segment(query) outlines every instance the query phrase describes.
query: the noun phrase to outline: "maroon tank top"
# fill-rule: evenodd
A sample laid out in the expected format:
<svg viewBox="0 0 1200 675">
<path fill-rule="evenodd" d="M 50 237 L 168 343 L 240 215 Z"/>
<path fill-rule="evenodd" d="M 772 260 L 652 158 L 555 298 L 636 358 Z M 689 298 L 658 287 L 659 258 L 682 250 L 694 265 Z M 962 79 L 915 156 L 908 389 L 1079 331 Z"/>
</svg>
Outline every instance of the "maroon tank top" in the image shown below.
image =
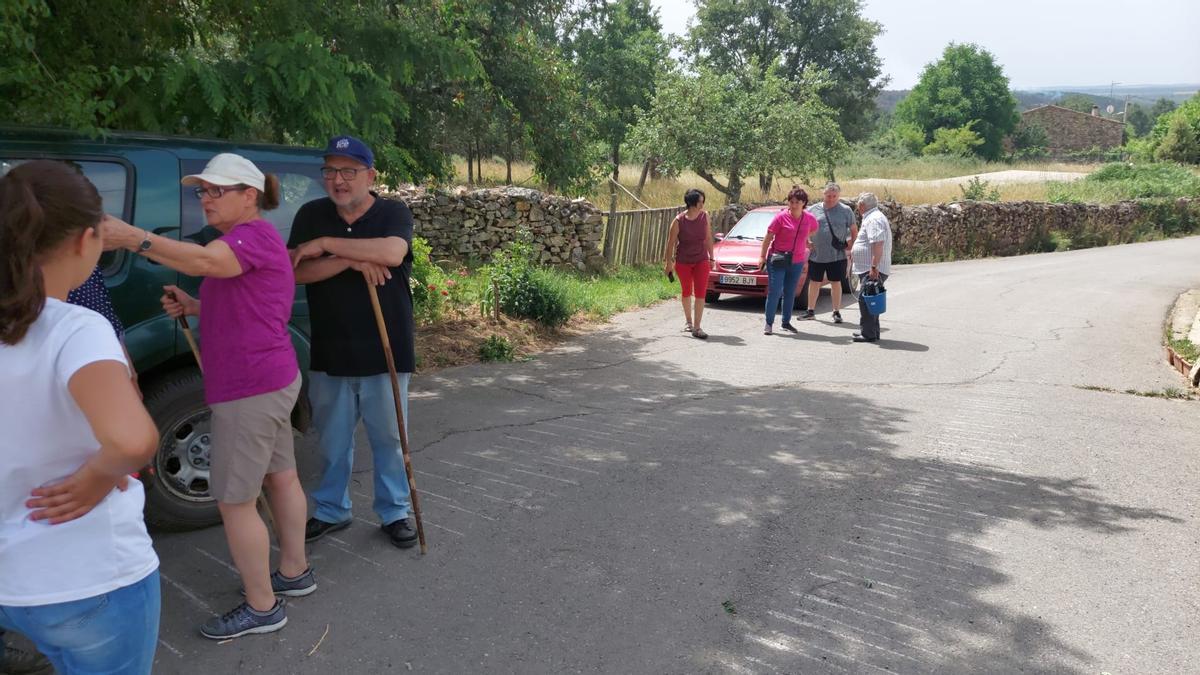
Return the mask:
<svg viewBox="0 0 1200 675">
<path fill-rule="evenodd" d="M 696 219 L 690 221 L 686 216 L 686 212 L 681 213 L 678 217 L 679 229 L 676 256 L 676 262 L 684 264 L 693 264 L 708 260 L 705 238 L 708 222 L 707 213 L 702 210 Z"/>
</svg>

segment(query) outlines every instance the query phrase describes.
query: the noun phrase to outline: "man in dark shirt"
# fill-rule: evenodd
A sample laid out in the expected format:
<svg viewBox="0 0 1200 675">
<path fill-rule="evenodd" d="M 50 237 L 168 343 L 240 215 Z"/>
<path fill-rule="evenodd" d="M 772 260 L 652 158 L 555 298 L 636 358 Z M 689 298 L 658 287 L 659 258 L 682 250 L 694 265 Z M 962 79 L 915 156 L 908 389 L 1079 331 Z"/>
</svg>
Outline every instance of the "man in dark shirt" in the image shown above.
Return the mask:
<svg viewBox="0 0 1200 675">
<path fill-rule="evenodd" d="M 298 283 L 306 285 L 312 332 L 309 395 L 323 459 L 323 476 L 313 495 L 316 511 L 305 527 L 308 542 L 350 525 L 353 517 L 349 486 L 353 458 L 355 428 L 362 419 L 371 446 L 374 463 L 374 509 L 393 544 L 404 549 L 417 544 L 417 534 L 409 517 L 411 502 L 389 374 L 366 284 L 376 285 L 399 378 L 403 414 L 407 420 L 408 379 L 415 368 L 414 327 L 410 281 L 413 222 L 411 211 L 403 202 L 379 198 L 372 189 L 376 175 L 372 150 L 355 137 L 337 136 L 330 140 L 321 172 L 328 197 L 308 202 L 296 213 L 289 241 Z"/>
</svg>

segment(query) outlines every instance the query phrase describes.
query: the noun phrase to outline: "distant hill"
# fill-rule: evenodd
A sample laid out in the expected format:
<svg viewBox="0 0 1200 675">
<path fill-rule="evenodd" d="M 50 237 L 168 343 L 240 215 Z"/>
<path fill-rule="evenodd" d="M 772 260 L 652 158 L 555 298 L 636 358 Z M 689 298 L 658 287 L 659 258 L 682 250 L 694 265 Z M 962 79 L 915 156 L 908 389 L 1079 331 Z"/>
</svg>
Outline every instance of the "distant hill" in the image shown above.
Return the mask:
<svg viewBox="0 0 1200 675">
<path fill-rule="evenodd" d="M 1117 111 L 1123 108 L 1126 95 L 1131 103 L 1138 103 L 1148 107 L 1160 98 L 1166 98 L 1181 103 L 1194 96 L 1200 89 L 1200 84 L 1169 84 L 1165 85 L 1117 85 L 1111 88 L 1113 97 L 1109 97 L 1109 85 L 1052 87 L 1027 90 L 1015 90 L 1014 94 L 1018 102 L 1018 109 L 1022 111 L 1035 107 L 1052 103 L 1069 94 L 1076 93 L 1091 96 L 1103 111 L 1110 103 Z M 910 90 L 884 90 L 876 97 L 876 104 L 880 112 L 890 114 Z"/>
</svg>

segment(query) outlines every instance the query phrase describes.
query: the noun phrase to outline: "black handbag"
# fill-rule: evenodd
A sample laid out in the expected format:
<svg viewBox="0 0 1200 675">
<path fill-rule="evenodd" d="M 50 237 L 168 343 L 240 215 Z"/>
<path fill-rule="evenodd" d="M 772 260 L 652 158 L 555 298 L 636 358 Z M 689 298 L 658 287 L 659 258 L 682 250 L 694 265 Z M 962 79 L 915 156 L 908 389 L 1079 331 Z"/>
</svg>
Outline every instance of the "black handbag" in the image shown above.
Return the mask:
<svg viewBox="0 0 1200 675">
<path fill-rule="evenodd" d="M 798 238 L 800 226 L 803 222 L 803 218 L 801 216 L 801 223 L 797 225 L 796 232 L 793 243 L 792 250 L 784 252 L 772 252 L 768 258 L 768 265 L 773 268 L 777 269 L 790 267 L 793 263 L 793 254 Z"/>
<path fill-rule="evenodd" d="M 827 213 L 822 212 L 825 219 L 825 223 L 830 232 L 831 240 L 831 245 L 835 250 L 844 251 L 847 247 L 848 241 L 838 238 L 834 232 L 831 222 L 828 218 Z"/>
</svg>

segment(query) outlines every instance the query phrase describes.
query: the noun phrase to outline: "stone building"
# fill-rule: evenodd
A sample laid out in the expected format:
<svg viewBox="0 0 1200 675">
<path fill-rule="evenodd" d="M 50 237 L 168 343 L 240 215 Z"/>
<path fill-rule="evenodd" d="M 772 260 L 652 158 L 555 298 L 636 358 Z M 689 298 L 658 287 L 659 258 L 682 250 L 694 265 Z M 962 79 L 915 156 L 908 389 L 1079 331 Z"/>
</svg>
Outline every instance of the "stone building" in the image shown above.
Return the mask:
<svg viewBox="0 0 1200 675">
<path fill-rule="evenodd" d="M 1099 116 L 1098 109 L 1094 106 L 1091 114 L 1084 113 L 1053 105 L 1044 105 L 1022 112 L 1020 125 L 1039 125 L 1045 130 L 1048 140 L 1048 152 L 1052 155 L 1061 155 L 1073 152 L 1087 151 L 1095 148 L 1108 149 L 1122 145 L 1124 124 L 1120 121 Z"/>
</svg>

